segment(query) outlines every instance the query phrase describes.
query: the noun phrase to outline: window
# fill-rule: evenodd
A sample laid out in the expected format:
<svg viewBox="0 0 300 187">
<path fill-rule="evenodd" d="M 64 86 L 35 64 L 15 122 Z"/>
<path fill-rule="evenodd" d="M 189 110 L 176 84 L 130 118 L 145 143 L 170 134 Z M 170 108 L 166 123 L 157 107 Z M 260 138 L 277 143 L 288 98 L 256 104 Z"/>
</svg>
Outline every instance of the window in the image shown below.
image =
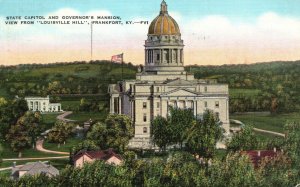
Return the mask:
<svg viewBox="0 0 300 187">
<path fill-rule="evenodd" d="M 143 129 L 143 133 L 147 133 L 148 131 L 147 132 L 147 127 L 144 127 Z"/>
<path fill-rule="evenodd" d="M 147 122 L 147 114 L 144 114 L 143 119 L 144 122 Z"/>
<path fill-rule="evenodd" d="M 205 100 L 204 104 L 206 108 L 208 105 L 208 104 Z"/>
<path fill-rule="evenodd" d="M 143 108 L 146 109 L 147 107 L 147 103 L 145 102 L 143 102 Z"/>
<path fill-rule="evenodd" d="M 157 61 L 161 60 L 160 59 L 160 54 L 157 54 Z"/>
<path fill-rule="evenodd" d="M 157 102 L 157 108 L 160 108 L 160 104 L 161 103 Z"/>
<path fill-rule="evenodd" d="M 220 116 L 219 112 L 216 112 L 216 118 L 219 119 L 219 114 Z"/>
<path fill-rule="evenodd" d="M 159 87 L 156 87 L 156 92 L 159 92 Z"/>
<path fill-rule="evenodd" d="M 219 108 L 219 101 L 216 101 L 215 104 L 215 108 Z"/>
<path fill-rule="evenodd" d="M 207 87 L 205 85 L 204 90 L 206 93 L 207 91 Z"/>
</svg>

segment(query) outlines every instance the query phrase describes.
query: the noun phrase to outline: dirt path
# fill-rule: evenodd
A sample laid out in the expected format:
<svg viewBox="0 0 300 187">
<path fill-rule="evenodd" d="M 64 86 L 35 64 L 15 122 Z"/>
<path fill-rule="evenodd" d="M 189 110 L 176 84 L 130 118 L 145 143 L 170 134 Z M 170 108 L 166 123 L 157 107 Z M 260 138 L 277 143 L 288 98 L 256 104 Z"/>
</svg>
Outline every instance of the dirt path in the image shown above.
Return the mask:
<svg viewBox="0 0 300 187">
<path fill-rule="evenodd" d="M 74 112 L 70 111 L 67 111 L 62 114 L 57 116 L 56 118 L 59 120 L 66 122 L 74 122 L 75 120 L 67 119 L 65 118 L 73 113 Z"/>
<path fill-rule="evenodd" d="M 0 171 L 10 170 L 14 167 L 7 167 L 5 168 L 0 168 Z M 18 165 L 15 167 L 20 167 L 24 165 Z"/>
<path fill-rule="evenodd" d="M 273 131 L 266 130 L 257 128 L 253 128 L 254 131 L 266 133 L 278 136 L 285 137 L 285 134 Z M 246 125 L 242 122 L 238 120 L 231 119 L 231 121 L 234 121 L 232 122 L 242 125 L 240 126 L 244 126 Z"/>
<path fill-rule="evenodd" d="M 48 157 L 32 158 L 15 158 L 7 159 L 3 159 L 3 161 L 24 161 L 29 160 L 27 161 L 34 160 L 48 160 L 52 159 L 50 160 L 59 159 L 65 159 L 70 157 L 68 156 L 60 156 L 56 157 Z"/>
<path fill-rule="evenodd" d="M 265 130 L 256 128 L 253 128 L 254 131 L 266 133 L 275 135 L 283 137 L 285 137 L 285 134 L 272 131 Z"/>
<path fill-rule="evenodd" d="M 37 141 L 36 144 L 36 149 L 39 151 L 47 153 L 51 153 L 65 155 L 69 155 L 69 153 L 67 152 L 63 152 L 48 150 L 43 148 L 43 144 L 44 140 L 42 139 L 41 139 Z"/>
</svg>

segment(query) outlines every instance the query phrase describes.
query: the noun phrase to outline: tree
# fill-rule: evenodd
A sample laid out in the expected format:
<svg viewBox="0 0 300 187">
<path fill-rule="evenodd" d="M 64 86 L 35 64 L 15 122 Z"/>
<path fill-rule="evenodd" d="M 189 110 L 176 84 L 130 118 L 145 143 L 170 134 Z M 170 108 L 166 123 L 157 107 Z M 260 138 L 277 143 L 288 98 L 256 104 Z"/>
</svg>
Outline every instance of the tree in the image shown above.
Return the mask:
<svg viewBox="0 0 300 187">
<path fill-rule="evenodd" d="M 229 154 L 226 158 L 226 160 L 224 161 L 215 160 L 212 164 L 208 169 L 209 186 L 229 186 L 227 187 L 246 186 L 260 186 L 260 178 L 256 171 L 255 172 L 254 167 L 253 165 L 247 156 L 242 155 L 238 154 Z"/>
<path fill-rule="evenodd" d="M 74 155 L 80 151 L 80 150 L 93 151 L 99 150 L 99 148 L 93 141 L 89 140 L 84 140 L 84 141 L 78 144 L 72 148 L 71 153 L 73 155 Z"/>
<path fill-rule="evenodd" d="M 209 110 L 206 110 L 203 116 L 203 119 L 200 119 L 196 120 L 190 129 L 189 132 L 187 139 L 187 146 L 189 150 L 193 153 L 197 154 L 202 157 L 207 158 L 211 158 L 215 155 L 216 147 L 216 143 L 223 137 L 223 133 L 224 131 L 221 126 L 221 125 L 217 116 L 215 116 L 213 112 Z"/>
<path fill-rule="evenodd" d="M 195 120 L 192 112 L 190 109 L 186 109 L 174 108 L 170 107 L 170 115 L 167 119 L 158 115 L 153 121 L 151 125 L 151 135 L 152 139 L 156 145 L 158 145 L 161 149 L 165 150 L 167 145 L 178 144 L 179 144 L 181 149 L 183 148 L 183 144 L 186 140 L 188 133 L 189 135 L 189 130 L 192 125 L 193 121 Z"/>
<path fill-rule="evenodd" d="M 134 135 L 134 128 L 131 119 L 127 116 L 125 115 L 109 114 L 105 121 L 107 128 L 108 137 L 107 135 L 107 142 L 110 147 L 120 151 L 120 152 L 124 152 L 127 145 L 128 145 L 129 141 Z"/>
<path fill-rule="evenodd" d="M 100 122 L 94 124 L 91 129 L 87 134 L 87 139 L 94 142 L 102 149 L 107 149 L 108 147 L 107 142 L 107 138 L 108 134 L 106 125 Z"/>
<path fill-rule="evenodd" d="M 1 143 L 0 144 L 0 157 L 2 157 L 3 149 L 3 147 Z M 1 160 L 0 158 L 0 162 L 1 164 Z"/>
<path fill-rule="evenodd" d="M 171 106 L 170 111 L 170 116 L 168 117 L 169 125 L 170 123 L 170 128 L 172 135 L 171 134 L 172 140 L 171 138 L 172 143 L 179 144 L 181 149 L 182 149 L 183 142 L 185 141 L 188 134 L 188 129 L 191 127 L 194 120 L 194 116 L 192 110 L 188 109 L 172 108 Z"/>
<path fill-rule="evenodd" d="M 161 116 L 157 116 L 152 122 L 151 130 L 151 134 L 152 140 L 156 145 L 165 151 L 167 146 L 169 142 L 170 144 L 170 132 L 169 128 L 170 128 L 169 122 L 165 118 Z"/>
<path fill-rule="evenodd" d="M 0 107 L 6 106 L 8 102 L 7 101 L 5 98 L 1 97 L 0 98 Z"/>
<path fill-rule="evenodd" d="M 256 148 L 258 144 L 257 135 L 256 137 L 253 131 L 253 127 L 249 125 L 244 126 L 241 131 L 233 135 L 233 136 L 229 143 L 227 143 L 227 146 L 228 150 L 232 151 L 245 150 L 251 150 L 256 149 Z"/>
<path fill-rule="evenodd" d="M 24 99 L 16 98 L 15 100 L 11 101 L 7 101 L 3 99 L 2 98 L 2 103 L 0 106 L 0 138 L 4 139 L 5 137 L 12 125 L 15 125 L 20 117 L 24 115 L 26 111 L 28 111 L 27 103 Z"/>
<path fill-rule="evenodd" d="M 58 147 L 60 147 L 60 144 L 65 142 L 69 136 L 72 131 L 74 124 L 65 122 L 63 121 L 57 121 L 54 126 L 48 134 L 48 139 L 51 143 L 52 142 L 58 143 Z"/>
<path fill-rule="evenodd" d="M 31 141 L 30 137 L 28 135 L 27 130 L 25 125 L 17 124 L 10 127 L 9 132 L 6 136 L 7 139 L 10 143 L 11 147 L 15 152 L 19 152 L 19 157 L 22 157 L 22 151 L 26 148 L 30 147 Z"/>
<path fill-rule="evenodd" d="M 34 148 L 36 140 L 38 136 L 41 132 L 40 123 L 42 117 L 41 116 L 39 112 L 26 112 L 25 115 L 20 118 L 19 119 L 17 123 L 18 124 L 25 126 L 26 128 L 27 135 L 31 138 L 31 143 L 33 147 Z"/>
<path fill-rule="evenodd" d="M 130 139 L 132 138 L 134 134 L 134 130 L 133 125 L 131 120 L 128 116 L 124 115 L 110 114 L 106 119 L 104 124 L 102 123 L 98 123 L 94 124 L 90 132 L 88 132 L 87 136 L 89 140 L 92 140 L 96 142 L 100 147 L 102 149 L 112 148 L 119 152 L 124 152 L 128 144 Z"/>
<path fill-rule="evenodd" d="M 34 145 L 37 137 L 40 133 L 40 129 L 39 125 L 40 121 L 40 115 L 38 112 L 34 113 L 28 111 L 21 117 L 19 119 L 16 124 L 11 126 L 7 135 L 6 134 L 6 139 L 9 141 L 11 146 L 14 151 L 19 152 L 19 157 L 23 156 L 22 155 L 22 151 L 31 145 L 35 146 Z"/>
<path fill-rule="evenodd" d="M 289 123 L 285 124 L 284 128 L 286 132 L 286 136 L 284 145 L 284 149 L 293 161 L 293 165 L 299 167 L 300 170 L 300 123 L 298 122 L 287 122 Z"/>
<path fill-rule="evenodd" d="M 184 152 L 179 152 L 172 154 L 167 160 L 163 173 L 162 184 L 166 184 L 169 186 L 196 186 L 195 182 L 195 178 L 197 177 L 200 166 L 197 160 L 190 153 Z"/>
</svg>

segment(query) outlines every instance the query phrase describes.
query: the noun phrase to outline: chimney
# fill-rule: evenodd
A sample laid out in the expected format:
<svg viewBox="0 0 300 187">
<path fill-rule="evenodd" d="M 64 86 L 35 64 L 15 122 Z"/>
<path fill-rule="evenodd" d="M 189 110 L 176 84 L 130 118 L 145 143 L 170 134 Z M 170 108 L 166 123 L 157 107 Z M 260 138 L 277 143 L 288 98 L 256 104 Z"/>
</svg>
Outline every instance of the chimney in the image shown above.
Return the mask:
<svg viewBox="0 0 300 187">
<path fill-rule="evenodd" d="M 258 157 L 262 156 L 261 155 L 261 151 L 256 152 L 258 153 Z"/>
<path fill-rule="evenodd" d="M 273 150 L 275 154 L 277 151 L 276 147 L 275 146 Z"/>
</svg>

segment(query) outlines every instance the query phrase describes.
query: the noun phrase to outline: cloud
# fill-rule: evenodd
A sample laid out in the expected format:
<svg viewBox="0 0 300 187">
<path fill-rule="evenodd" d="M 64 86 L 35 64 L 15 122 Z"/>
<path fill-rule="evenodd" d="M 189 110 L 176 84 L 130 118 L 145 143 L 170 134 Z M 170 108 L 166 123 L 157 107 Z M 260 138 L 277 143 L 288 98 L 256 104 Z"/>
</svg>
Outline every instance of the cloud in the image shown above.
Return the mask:
<svg viewBox="0 0 300 187">
<path fill-rule="evenodd" d="M 247 61 L 252 62 L 261 61 L 293 59 L 300 58 L 299 53 L 294 51 L 300 51 L 300 20 L 297 18 L 279 15 L 273 12 L 267 12 L 259 16 L 255 22 L 235 22 L 224 16 L 220 15 L 211 15 L 197 18 L 189 19 L 177 12 L 170 12 L 170 15 L 178 22 L 185 45 L 186 61 L 191 64 L 197 63 L 206 64 L 239 63 Z M 57 61 L 56 58 L 63 58 L 68 51 L 81 51 L 84 59 L 88 60 L 89 56 L 91 31 L 90 25 L 35 25 L 20 27 L 10 26 L 4 25 L 4 18 L 0 16 L 0 28 L 5 28 L 0 31 L 0 35 L 2 47 L 0 55 L 17 48 L 19 52 L 13 54 L 21 56 L 23 51 L 33 53 L 39 51 L 45 55 L 49 51 L 55 51 L 57 55 L 49 57 L 49 61 Z M 128 60 L 138 64 L 143 63 L 144 57 L 143 45 L 146 38 L 149 25 L 138 24 L 134 25 L 99 25 L 93 25 L 93 34 L 95 53 L 95 58 L 101 59 L 105 58 L 108 59 L 111 53 L 124 52 L 128 51 Z M 85 12 L 81 12 L 75 9 L 68 8 L 64 8 L 53 12 L 48 13 L 44 16 L 86 16 L 113 15 L 109 10 L 93 10 Z M 132 21 L 141 21 L 154 19 L 155 15 L 151 19 L 142 17 L 132 18 Z"/>
</svg>

